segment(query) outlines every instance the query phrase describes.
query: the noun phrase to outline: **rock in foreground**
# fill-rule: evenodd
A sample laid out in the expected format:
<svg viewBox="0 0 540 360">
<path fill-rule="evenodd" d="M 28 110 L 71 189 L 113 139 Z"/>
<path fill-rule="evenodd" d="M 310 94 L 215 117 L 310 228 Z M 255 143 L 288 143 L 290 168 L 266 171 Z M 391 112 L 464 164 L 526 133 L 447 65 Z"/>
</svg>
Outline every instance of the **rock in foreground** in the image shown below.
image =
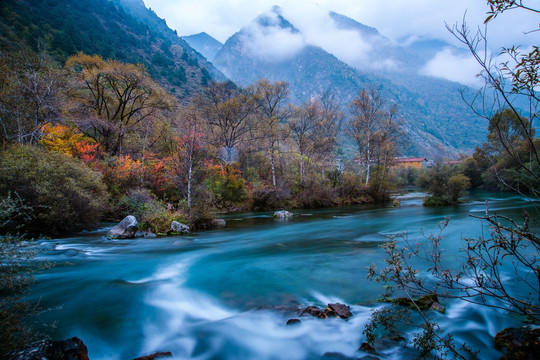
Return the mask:
<svg viewBox="0 0 540 360">
<path fill-rule="evenodd" d="M 155 353 L 150 355 L 139 357 L 133 360 L 152 360 L 166 358 L 172 358 L 172 353 L 170 352 L 157 352 Z"/>
<path fill-rule="evenodd" d="M 540 328 L 531 329 L 530 327 L 524 327 L 520 328 L 506 328 L 495 335 L 495 348 L 505 353 L 501 360 L 525 360 L 540 359 Z"/>
<path fill-rule="evenodd" d="M 336 303 L 337 304 L 328 304 L 327 308 L 321 310 L 315 306 L 309 306 L 305 308 L 300 311 L 300 315 L 308 314 L 312 316 L 317 317 L 322 319 L 332 317 L 339 317 L 343 319 L 347 319 L 353 316 L 348 305 Z"/>
<path fill-rule="evenodd" d="M 89 360 L 87 348 L 80 338 L 74 337 L 70 339 L 59 341 L 51 341 L 45 340 L 29 345 L 27 348 L 4 355 L 0 360 Z"/>
<path fill-rule="evenodd" d="M 119 239 L 126 239 L 135 238 L 136 234 L 139 229 L 138 223 L 135 217 L 131 215 L 128 215 L 118 224 L 110 230 L 107 236 L 108 238 Z"/>
<path fill-rule="evenodd" d="M 343 319 L 348 319 L 348 318 L 353 316 L 348 305 L 340 304 L 341 303 L 338 303 L 334 304 L 328 304 L 328 309 L 335 313 L 338 316 Z"/>
</svg>

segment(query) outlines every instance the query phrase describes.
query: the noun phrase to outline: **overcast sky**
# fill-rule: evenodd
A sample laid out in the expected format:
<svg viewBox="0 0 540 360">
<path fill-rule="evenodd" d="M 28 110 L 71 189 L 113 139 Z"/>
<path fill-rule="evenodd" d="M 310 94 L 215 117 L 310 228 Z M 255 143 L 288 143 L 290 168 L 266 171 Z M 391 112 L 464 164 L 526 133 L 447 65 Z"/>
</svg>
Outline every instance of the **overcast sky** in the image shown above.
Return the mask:
<svg viewBox="0 0 540 360">
<path fill-rule="evenodd" d="M 409 35 L 429 36 L 453 41 L 445 28 L 445 22 L 451 24 L 461 21 L 466 11 L 468 21 L 472 24 L 481 24 L 486 16 L 487 7 L 484 0 L 345 0 L 194 0 L 144 0 L 146 6 L 152 8 L 160 17 L 165 18 L 170 27 L 177 30 L 180 35 L 189 35 L 205 31 L 223 43 L 231 35 L 250 22 L 253 18 L 269 9 L 274 5 L 279 5 L 283 8 L 285 16 L 293 22 L 309 20 L 310 16 L 319 12 L 331 10 L 352 18 L 366 25 L 375 27 L 384 35 L 394 40 L 398 40 Z M 538 16 L 516 11 L 506 13 L 495 21 L 491 34 L 496 46 L 513 44 L 524 38 L 522 33 L 538 26 Z M 532 39 L 525 40 L 531 44 Z M 533 34 L 530 38 L 537 37 Z"/>
<path fill-rule="evenodd" d="M 366 25 L 377 28 L 382 34 L 397 43 L 402 43 L 408 38 L 419 36 L 444 40 L 455 45 L 460 45 L 447 30 L 445 24 L 453 25 L 461 22 L 465 16 L 470 27 L 475 29 L 483 24 L 488 8 L 484 0 L 318 0 L 150 0 L 144 0 L 146 6 L 152 9 L 182 36 L 205 32 L 222 42 L 251 22 L 257 16 L 268 11 L 274 4 L 282 7 L 284 16 L 303 32 L 310 42 L 324 48 L 345 61 L 350 52 L 350 39 L 341 44 L 339 39 L 347 39 L 342 35 L 320 27 L 330 10 L 347 16 Z M 497 55 L 503 46 L 521 45 L 526 46 L 540 44 L 540 31 L 525 35 L 525 33 L 538 28 L 539 15 L 519 10 L 507 12 L 491 22 L 488 32 L 492 52 Z M 478 71 L 478 67 L 472 58 L 451 51 L 445 50 L 432 59 L 423 70 L 425 74 L 444 77 L 450 80 L 473 85 L 476 80 L 474 76 Z M 283 41 L 282 51 L 287 51 L 289 47 L 299 45 L 302 40 L 289 37 L 288 42 Z M 339 54 L 339 49 L 347 49 Z"/>
</svg>

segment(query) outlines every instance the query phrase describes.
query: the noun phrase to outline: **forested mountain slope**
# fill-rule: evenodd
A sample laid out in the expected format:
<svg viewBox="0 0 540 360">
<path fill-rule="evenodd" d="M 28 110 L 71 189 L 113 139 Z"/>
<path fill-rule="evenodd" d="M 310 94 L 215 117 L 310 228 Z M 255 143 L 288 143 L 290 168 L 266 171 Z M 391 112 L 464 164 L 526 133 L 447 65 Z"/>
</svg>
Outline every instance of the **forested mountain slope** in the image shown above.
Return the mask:
<svg viewBox="0 0 540 360">
<path fill-rule="evenodd" d="M 18 47 L 24 42 L 33 49 L 47 52 L 61 64 L 71 55 L 80 52 L 99 55 L 106 59 L 115 59 L 125 62 L 145 64 L 151 76 L 180 98 L 185 100 L 198 91 L 211 79 L 224 80 L 224 76 L 210 63 L 178 36 L 152 11 L 146 8 L 141 0 L 2 0 L 0 7 L 0 47 L 4 52 Z"/>
</svg>

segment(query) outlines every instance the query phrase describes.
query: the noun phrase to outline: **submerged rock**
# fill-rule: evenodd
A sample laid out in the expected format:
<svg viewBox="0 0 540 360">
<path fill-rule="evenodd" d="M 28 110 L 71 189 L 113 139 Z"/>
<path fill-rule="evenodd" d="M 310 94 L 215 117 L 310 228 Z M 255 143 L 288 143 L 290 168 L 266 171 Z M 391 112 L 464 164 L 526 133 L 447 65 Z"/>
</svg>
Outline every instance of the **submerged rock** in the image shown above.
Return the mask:
<svg viewBox="0 0 540 360">
<path fill-rule="evenodd" d="M 54 341 L 44 340 L 30 345 L 24 349 L 6 354 L 0 359 L 5 360 L 89 360 L 87 348 L 80 338 L 74 337 L 68 340 Z"/>
<path fill-rule="evenodd" d="M 289 319 L 286 323 L 287 327 L 288 326 L 300 325 L 301 324 L 301 320 L 294 318 L 296 319 Z"/>
<path fill-rule="evenodd" d="M 170 229 L 171 232 L 180 233 L 185 233 L 189 232 L 190 229 L 188 225 L 183 224 L 177 221 L 172 221 Z"/>
<path fill-rule="evenodd" d="M 136 234 L 139 229 L 138 223 L 135 217 L 131 215 L 128 215 L 118 224 L 111 229 L 108 233 L 107 237 L 115 239 L 125 239 L 134 238 Z"/>
<path fill-rule="evenodd" d="M 155 238 L 158 236 L 150 231 L 139 231 L 136 233 L 136 237 L 149 238 Z"/>
<path fill-rule="evenodd" d="M 220 228 L 224 228 L 226 225 L 226 221 L 223 219 L 212 219 L 210 223 L 212 227 L 216 229 Z"/>
<path fill-rule="evenodd" d="M 495 335 L 495 347 L 496 349 L 506 354 L 501 357 L 501 360 L 531 360 L 540 358 L 540 328 L 520 327 L 522 328 L 506 328 Z"/>
<path fill-rule="evenodd" d="M 339 317 L 343 319 L 347 319 L 354 315 L 350 311 L 350 307 L 347 305 L 337 303 L 335 304 L 328 304 L 327 308 L 322 310 L 315 306 L 309 306 L 305 308 L 300 311 L 300 315 L 308 314 L 315 317 L 322 318 Z"/>
<path fill-rule="evenodd" d="M 300 311 L 300 315 L 308 314 L 309 315 L 320 318 L 325 318 L 323 311 L 321 311 L 318 307 L 314 306 L 308 306 Z"/>
<path fill-rule="evenodd" d="M 376 352 L 373 346 L 372 346 L 368 343 L 367 342 L 363 342 L 360 347 L 359 350 L 370 353 L 376 353 Z"/>
<path fill-rule="evenodd" d="M 437 295 L 433 294 L 428 294 L 430 295 L 425 295 L 417 299 L 411 299 L 404 297 L 398 298 L 391 300 L 391 302 L 399 305 L 408 307 L 417 310 L 417 306 L 421 310 L 427 310 L 431 309 L 434 304 L 437 304 L 433 310 L 439 311 L 444 313 L 444 308 L 439 302 Z"/>
<path fill-rule="evenodd" d="M 145 356 L 138 357 L 133 360 L 152 360 L 164 358 L 168 357 L 172 358 L 172 353 L 170 352 L 156 352 L 156 353 Z"/>
<path fill-rule="evenodd" d="M 438 303 L 439 302 L 435 302 L 430 306 L 430 310 L 431 310 L 437 311 L 443 314 L 445 313 L 445 307 Z"/>
<path fill-rule="evenodd" d="M 275 217 L 279 219 L 286 219 L 290 218 L 294 216 L 293 213 L 290 212 L 286 210 L 279 210 L 281 211 L 277 211 L 272 215 Z"/>
</svg>

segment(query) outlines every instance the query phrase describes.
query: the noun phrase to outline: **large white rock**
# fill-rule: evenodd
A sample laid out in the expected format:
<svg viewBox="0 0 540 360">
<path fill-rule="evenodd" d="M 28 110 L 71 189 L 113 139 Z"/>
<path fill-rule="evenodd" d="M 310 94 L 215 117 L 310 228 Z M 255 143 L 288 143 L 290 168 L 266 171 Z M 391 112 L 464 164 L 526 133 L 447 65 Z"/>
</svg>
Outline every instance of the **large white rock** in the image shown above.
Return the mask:
<svg viewBox="0 0 540 360">
<path fill-rule="evenodd" d="M 135 217 L 131 215 L 128 215 L 118 224 L 109 231 L 107 237 L 117 239 L 123 239 L 134 238 L 139 228 L 138 223 Z"/>
<path fill-rule="evenodd" d="M 172 221 L 170 230 L 172 231 L 170 232 L 181 233 L 189 232 L 189 226 L 176 221 Z"/>
<path fill-rule="evenodd" d="M 281 211 L 276 211 L 273 216 L 282 219 L 287 219 L 293 217 L 293 213 L 290 212 L 286 210 L 279 210 Z"/>
</svg>

